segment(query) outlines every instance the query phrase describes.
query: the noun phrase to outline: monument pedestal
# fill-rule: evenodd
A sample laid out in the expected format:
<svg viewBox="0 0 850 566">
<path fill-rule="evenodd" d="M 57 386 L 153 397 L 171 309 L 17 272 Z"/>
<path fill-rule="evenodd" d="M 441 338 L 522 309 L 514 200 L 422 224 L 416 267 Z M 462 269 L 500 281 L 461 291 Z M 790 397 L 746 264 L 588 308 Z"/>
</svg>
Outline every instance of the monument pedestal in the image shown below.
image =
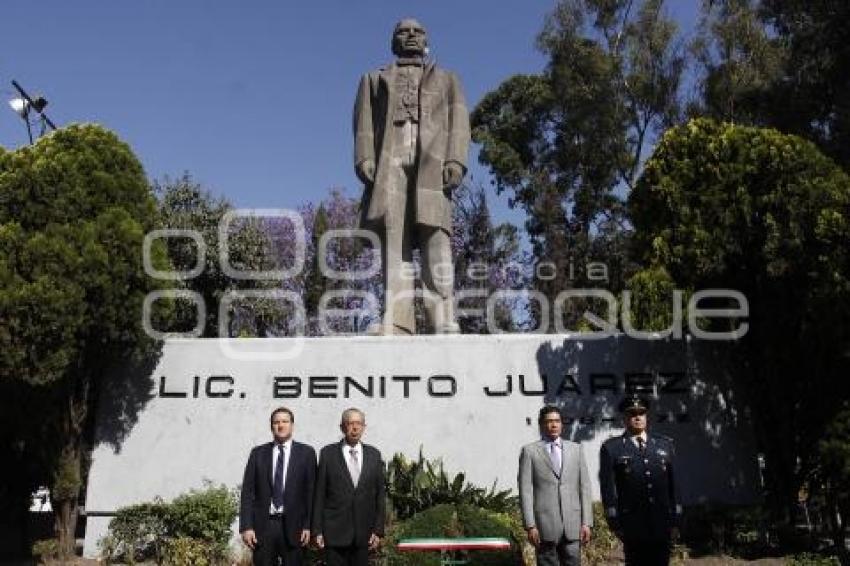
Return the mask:
<svg viewBox="0 0 850 566">
<path fill-rule="evenodd" d="M 340 412 L 351 406 L 361 408 L 367 416 L 366 442 L 379 448 L 387 460 L 398 451 L 414 459 L 422 448 L 427 458 L 442 458 L 448 471 L 462 471 L 476 485 L 515 489 L 519 447 L 538 438 L 537 412 L 544 403 L 562 407 L 567 438 L 582 442 L 593 479 L 597 478 L 599 445 L 623 427 L 615 407 L 627 389 L 645 391 L 655 398 L 649 429 L 675 438 L 684 504 L 706 501 L 740 503 L 752 501 L 758 485 L 752 435 L 724 394 L 729 384 L 721 363 L 726 351 L 725 344 L 693 341 L 641 341 L 622 336 L 598 340 L 576 340 L 564 335 L 508 334 L 391 337 L 167 340 L 153 374 L 125 389 L 145 392 L 135 405 L 109 395 L 101 399 L 87 492 L 85 556 L 94 556 L 115 510 L 159 496 L 167 500 L 209 481 L 238 487 L 250 447 L 271 440 L 268 417 L 274 408 L 284 404 L 295 412 L 295 438 L 317 448 L 340 439 Z"/>
</svg>

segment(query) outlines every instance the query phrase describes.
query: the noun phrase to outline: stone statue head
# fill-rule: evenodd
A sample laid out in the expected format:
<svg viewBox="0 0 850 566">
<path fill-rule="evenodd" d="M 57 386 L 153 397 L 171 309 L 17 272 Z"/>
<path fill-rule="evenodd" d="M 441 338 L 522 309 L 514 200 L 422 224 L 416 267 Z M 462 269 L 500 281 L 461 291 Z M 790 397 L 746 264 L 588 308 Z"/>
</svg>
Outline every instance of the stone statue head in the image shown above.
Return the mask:
<svg viewBox="0 0 850 566">
<path fill-rule="evenodd" d="M 417 20 L 410 18 L 405 18 L 398 22 L 394 28 L 391 45 L 393 54 L 399 57 L 423 57 L 427 52 L 427 34 L 425 29 Z"/>
</svg>

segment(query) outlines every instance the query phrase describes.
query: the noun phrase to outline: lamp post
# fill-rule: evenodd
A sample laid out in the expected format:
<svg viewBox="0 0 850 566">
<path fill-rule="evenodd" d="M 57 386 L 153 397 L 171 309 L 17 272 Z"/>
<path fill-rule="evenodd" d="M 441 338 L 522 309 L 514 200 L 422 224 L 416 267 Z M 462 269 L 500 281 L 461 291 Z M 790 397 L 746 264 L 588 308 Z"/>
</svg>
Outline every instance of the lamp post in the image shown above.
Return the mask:
<svg viewBox="0 0 850 566">
<path fill-rule="evenodd" d="M 44 112 L 44 109 L 48 103 L 44 97 L 40 96 L 33 98 L 14 80 L 12 80 L 12 86 L 16 89 L 20 96 L 9 101 L 11 107 L 26 123 L 30 145 L 33 143 L 33 137 L 31 125 L 29 118 L 30 111 L 34 110 L 39 116 L 42 126 L 40 135 L 43 135 L 48 125 L 51 129 L 55 130 L 56 126 Z"/>
</svg>

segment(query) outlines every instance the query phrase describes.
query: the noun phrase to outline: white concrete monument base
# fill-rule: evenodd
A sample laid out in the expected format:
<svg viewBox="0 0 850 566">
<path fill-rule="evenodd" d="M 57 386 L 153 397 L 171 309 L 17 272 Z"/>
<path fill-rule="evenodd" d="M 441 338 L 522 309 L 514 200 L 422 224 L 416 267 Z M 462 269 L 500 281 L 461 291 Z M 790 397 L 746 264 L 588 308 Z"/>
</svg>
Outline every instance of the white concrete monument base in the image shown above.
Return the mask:
<svg viewBox="0 0 850 566">
<path fill-rule="evenodd" d="M 397 451 L 415 459 L 421 447 L 428 458 L 442 458 L 449 472 L 463 471 L 476 485 L 515 488 L 519 447 L 539 437 L 535 417 L 544 403 L 560 405 L 566 420 L 565 433 L 570 439 L 581 441 L 595 480 L 600 442 L 623 430 L 616 406 L 627 388 L 647 391 L 655 400 L 649 428 L 676 439 L 682 491 L 685 504 L 706 501 L 736 503 L 752 502 L 757 490 L 757 470 L 752 438 L 745 415 L 728 397 L 729 378 L 721 369 L 728 344 L 694 341 L 645 341 L 622 337 L 582 341 L 559 335 L 515 334 L 394 337 L 175 340 L 166 342 L 154 372 L 126 389 L 143 392 L 137 410 L 117 416 L 119 391 L 102 397 L 87 492 L 85 556 L 95 556 L 112 514 L 121 507 L 162 497 L 167 500 L 209 481 L 238 487 L 250 447 L 270 440 L 269 413 L 283 404 L 295 412 L 295 438 L 319 448 L 340 438 L 338 426 L 342 410 L 353 405 L 365 411 L 368 423 L 364 441 L 379 448 L 387 460 Z"/>
</svg>

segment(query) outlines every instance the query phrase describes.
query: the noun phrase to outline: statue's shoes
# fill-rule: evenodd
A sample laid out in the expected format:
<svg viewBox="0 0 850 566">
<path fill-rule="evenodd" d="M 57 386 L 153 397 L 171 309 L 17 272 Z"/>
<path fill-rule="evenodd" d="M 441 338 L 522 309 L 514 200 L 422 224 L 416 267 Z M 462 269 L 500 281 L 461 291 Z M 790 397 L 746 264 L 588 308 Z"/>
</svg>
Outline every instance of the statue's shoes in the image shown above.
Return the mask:
<svg viewBox="0 0 850 566">
<path fill-rule="evenodd" d="M 455 322 L 450 322 L 441 325 L 437 330 L 436 334 L 459 334 L 461 330 L 459 324 Z"/>
<path fill-rule="evenodd" d="M 382 322 L 376 322 L 369 325 L 366 330 L 366 335 L 371 336 L 410 336 L 414 334 L 406 329 L 398 326 Z M 458 334 L 461 332 L 459 324 L 455 322 L 451 322 L 440 325 L 436 330 L 434 334 Z"/>
<path fill-rule="evenodd" d="M 369 325 L 366 330 L 366 334 L 369 336 L 391 336 L 395 335 L 400 336 L 412 336 L 411 332 L 403 328 L 394 325 L 381 322 L 376 322 Z"/>
</svg>

